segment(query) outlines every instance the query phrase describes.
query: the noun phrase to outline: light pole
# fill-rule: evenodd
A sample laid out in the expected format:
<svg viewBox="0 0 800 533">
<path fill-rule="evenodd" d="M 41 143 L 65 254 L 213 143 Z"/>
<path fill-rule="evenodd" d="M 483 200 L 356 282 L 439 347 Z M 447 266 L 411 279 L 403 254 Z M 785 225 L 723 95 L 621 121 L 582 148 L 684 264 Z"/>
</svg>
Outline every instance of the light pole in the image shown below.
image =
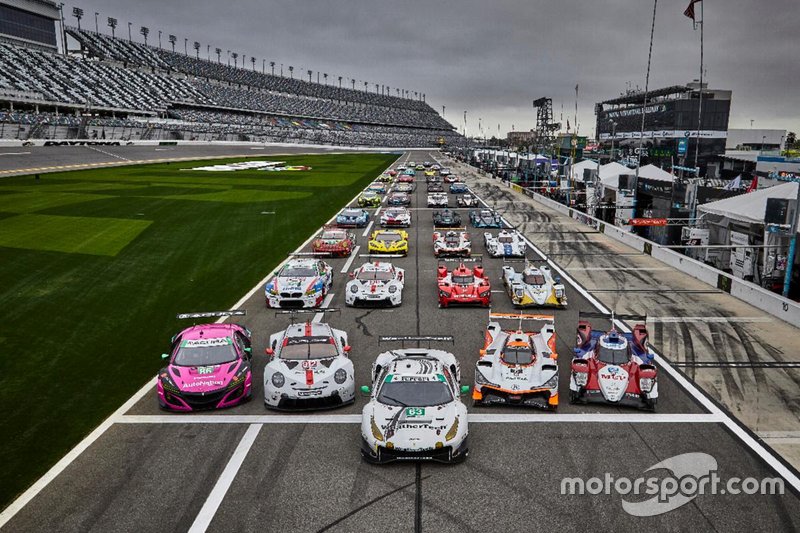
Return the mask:
<svg viewBox="0 0 800 533">
<path fill-rule="evenodd" d="M 221 48 L 215 48 L 215 52 L 218 58 L 218 64 L 221 63 Z"/>
<path fill-rule="evenodd" d="M 309 83 L 311 83 L 312 74 L 312 70 L 307 70 L 308 78 Z"/>
<path fill-rule="evenodd" d="M 614 150 L 615 130 L 617 123 L 612 120 L 608 121 L 611 123 L 612 127 L 611 148 L 610 161 L 614 161 Z"/>
<path fill-rule="evenodd" d="M 341 88 L 342 82 L 343 77 L 342 76 L 338 76 L 338 80 L 339 88 Z"/>
<path fill-rule="evenodd" d="M 251 62 L 252 70 L 255 71 L 256 58 L 252 56 L 251 57 Z"/>
<path fill-rule="evenodd" d="M 140 28 L 140 34 L 143 36 L 144 40 L 145 46 L 147 46 L 147 38 L 149 34 L 149 28 L 143 26 L 141 27 Z"/>
<path fill-rule="evenodd" d="M 129 42 L 133 41 L 132 40 L 132 36 L 131 31 L 132 24 L 131 22 L 127 22 L 128 26 Z"/>
<path fill-rule="evenodd" d="M 368 92 L 368 82 L 366 81 L 364 81 L 364 89 L 365 93 Z"/>
<path fill-rule="evenodd" d="M 199 42 L 195 41 L 193 44 L 193 48 L 195 49 L 196 53 L 196 59 L 200 60 L 199 59 L 199 50 L 201 46 Z"/>
<path fill-rule="evenodd" d="M 442 107 L 442 117 L 443 119 L 445 115 L 445 111 L 446 107 L 444 104 Z"/>
<path fill-rule="evenodd" d="M 234 67 L 237 68 L 238 66 L 238 58 L 239 54 L 237 52 L 233 52 L 232 51 L 231 56 L 234 60 Z"/>
<path fill-rule="evenodd" d="M 83 9 L 77 7 L 73 7 L 72 13 L 73 15 L 77 20 L 78 30 L 82 29 L 81 28 L 81 20 L 84 13 Z"/>
<path fill-rule="evenodd" d="M 95 16 L 95 23 L 96 33 L 99 33 L 99 25 L 98 20 L 99 12 L 95 12 L 94 14 Z"/>
<path fill-rule="evenodd" d="M 761 150 L 762 154 L 764 151 L 766 135 L 765 135 L 763 136 L 762 137 Z"/>
<path fill-rule="evenodd" d="M 177 37 L 174 35 L 170 34 L 168 37 L 169 42 L 171 43 L 172 51 L 174 54 L 175 52 L 175 44 L 177 40 Z"/>
<path fill-rule="evenodd" d="M 294 67 L 290 65 L 288 68 L 290 72 L 290 78 L 293 79 L 293 75 Z"/>
<path fill-rule="evenodd" d="M 270 61 L 271 71 L 271 73 L 274 77 L 275 71 L 275 61 Z"/>
<path fill-rule="evenodd" d="M 184 41 L 185 46 L 184 47 L 185 51 L 185 55 L 188 56 L 188 38 L 185 38 Z"/>
<path fill-rule="evenodd" d="M 262 59 L 262 74 L 265 74 L 265 70 L 266 60 L 264 59 Z"/>
<path fill-rule="evenodd" d="M 162 49 L 162 39 L 161 41 L 162 32 L 160 29 L 158 32 L 158 35 L 159 49 Z"/>
<path fill-rule="evenodd" d="M 323 76 L 324 80 L 326 86 L 327 84 L 328 75 L 327 73 L 323 73 Z"/>
<path fill-rule="evenodd" d="M 356 80 L 351 78 L 352 85 L 352 89 L 355 90 L 355 82 Z"/>
<path fill-rule="evenodd" d="M 107 25 L 111 28 L 112 34 L 112 38 L 115 38 L 115 28 L 116 28 L 118 24 L 118 20 L 114 18 L 110 17 L 108 17 L 107 21 Z"/>
</svg>

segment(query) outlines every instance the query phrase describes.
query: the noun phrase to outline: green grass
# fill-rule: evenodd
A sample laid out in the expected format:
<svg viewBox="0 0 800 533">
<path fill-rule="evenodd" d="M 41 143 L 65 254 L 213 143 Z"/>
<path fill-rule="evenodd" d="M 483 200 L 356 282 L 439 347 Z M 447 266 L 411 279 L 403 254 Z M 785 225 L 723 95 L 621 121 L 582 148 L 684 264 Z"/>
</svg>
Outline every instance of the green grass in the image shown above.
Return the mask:
<svg viewBox="0 0 800 533">
<path fill-rule="evenodd" d="M 389 154 L 281 156 L 289 164 L 313 166 L 312 171 L 283 173 L 256 171 L 216 174 L 178 169 L 209 164 L 200 162 L 148 165 L 42 175 L 38 182 L 29 176 L 0 179 L 0 376 L 0 405 L 4 405 L 3 437 L 0 443 L 0 507 L 4 507 L 136 391 L 161 365 L 160 356 L 170 338 L 181 326 L 175 317 L 177 312 L 228 308 L 397 157 Z"/>
</svg>

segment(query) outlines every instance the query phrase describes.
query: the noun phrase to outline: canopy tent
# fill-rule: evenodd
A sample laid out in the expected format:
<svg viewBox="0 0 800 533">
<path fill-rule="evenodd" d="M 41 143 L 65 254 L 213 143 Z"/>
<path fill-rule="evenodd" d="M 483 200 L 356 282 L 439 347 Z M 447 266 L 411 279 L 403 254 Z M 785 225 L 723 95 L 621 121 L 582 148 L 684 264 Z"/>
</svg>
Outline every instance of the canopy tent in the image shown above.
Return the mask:
<svg viewBox="0 0 800 533">
<path fill-rule="evenodd" d="M 635 174 L 635 169 L 631 169 L 625 166 L 615 162 L 612 162 L 600 167 L 600 179 L 604 188 L 617 191 L 619 182 L 618 177 L 621 175 L 631 175 Z"/>
<path fill-rule="evenodd" d="M 764 224 L 767 202 L 768 198 L 789 199 L 796 199 L 798 183 L 790 182 L 772 187 L 757 190 L 753 192 L 696 206 L 699 213 L 706 213 L 723 216 L 735 220 L 748 223 Z"/>
<path fill-rule="evenodd" d="M 570 179 L 580 181 L 584 181 L 584 170 L 588 169 L 591 170 L 597 170 L 598 166 L 597 161 L 587 160 L 583 160 L 571 166 L 570 173 Z"/>
<path fill-rule="evenodd" d="M 639 169 L 639 176 L 645 178 L 658 181 L 672 182 L 676 179 L 674 175 L 652 164 L 649 164 Z"/>
</svg>

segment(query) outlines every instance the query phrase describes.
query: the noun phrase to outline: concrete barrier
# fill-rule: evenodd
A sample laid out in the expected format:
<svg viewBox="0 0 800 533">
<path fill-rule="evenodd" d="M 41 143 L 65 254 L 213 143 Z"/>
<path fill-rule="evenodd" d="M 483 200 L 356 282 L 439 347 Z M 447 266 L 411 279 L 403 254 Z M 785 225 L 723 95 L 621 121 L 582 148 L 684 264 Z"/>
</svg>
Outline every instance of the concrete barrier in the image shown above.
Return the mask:
<svg viewBox="0 0 800 533">
<path fill-rule="evenodd" d="M 745 281 L 692 258 L 631 233 L 620 227 L 610 224 L 548 198 L 516 184 L 505 183 L 512 189 L 555 211 L 593 227 L 609 237 L 635 250 L 651 256 L 657 260 L 711 286 L 719 289 L 755 307 L 796 327 L 800 327 L 800 304 L 752 283 Z"/>
</svg>

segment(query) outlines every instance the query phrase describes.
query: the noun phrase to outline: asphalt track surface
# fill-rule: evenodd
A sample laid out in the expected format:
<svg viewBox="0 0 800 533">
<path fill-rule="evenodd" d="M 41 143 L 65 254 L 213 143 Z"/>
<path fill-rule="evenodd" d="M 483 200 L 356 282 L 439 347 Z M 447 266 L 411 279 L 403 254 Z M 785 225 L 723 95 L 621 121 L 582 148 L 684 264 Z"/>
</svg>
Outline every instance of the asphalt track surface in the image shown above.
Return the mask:
<svg viewBox="0 0 800 533">
<path fill-rule="evenodd" d="M 336 410 L 297 414 L 269 412 L 263 406 L 263 351 L 269 335 L 286 327 L 289 319 L 265 308 L 262 285 L 241 306 L 249 312 L 241 321 L 254 332 L 254 400 L 230 410 L 197 414 L 170 414 L 158 410 L 154 386 L 115 416 L 108 428 L 5 524 L 7 531 L 470 531 L 699 530 L 732 531 L 797 531 L 800 527 L 800 500 L 788 485 L 784 495 L 702 495 L 665 515 L 635 518 L 622 510 L 622 500 L 643 500 L 616 494 L 562 495 L 559 486 L 563 477 L 639 477 L 658 462 L 682 453 L 705 452 L 717 458 L 720 478 L 776 476 L 763 458 L 743 444 L 724 421 L 666 373 L 661 371 L 658 413 L 649 413 L 600 405 L 577 406 L 567 403 L 569 367 L 578 311 L 595 311 L 594 304 L 573 286 L 568 286 L 569 310 L 554 310 L 561 383 L 561 403 L 556 413 L 497 407 L 470 409 L 470 457 L 461 465 L 405 463 L 374 467 L 361 461 L 359 419 L 366 398 L 357 394 L 356 404 Z M 459 357 L 463 384 L 472 385 L 474 366 L 488 319 L 486 308 L 437 308 L 436 261 L 433 255 L 431 210 L 425 209 L 425 178 L 418 172 L 409 257 L 390 259 L 407 273 L 402 306 L 392 309 L 356 309 L 345 307 L 343 293 L 347 275 L 366 258 L 330 259 L 335 275 L 329 306 L 341 309 L 323 319 L 348 332 L 358 385 L 369 384 L 370 364 L 387 345 L 378 346 L 378 335 L 455 335 L 455 346 L 443 345 Z M 497 291 L 502 260 L 486 258 L 483 262 Z M 507 296 L 499 291 L 492 295 L 493 311 L 514 312 Z M 410 152 L 397 161 L 435 159 L 438 153 Z M 482 230 L 471 230 L 475 253 L 482 251 Z M 501 190 L 482 185 L 479 192 L 502 200 Z M 359 253 L 364 253 L 368 239 L 357 229 Z"/>
</svg>

